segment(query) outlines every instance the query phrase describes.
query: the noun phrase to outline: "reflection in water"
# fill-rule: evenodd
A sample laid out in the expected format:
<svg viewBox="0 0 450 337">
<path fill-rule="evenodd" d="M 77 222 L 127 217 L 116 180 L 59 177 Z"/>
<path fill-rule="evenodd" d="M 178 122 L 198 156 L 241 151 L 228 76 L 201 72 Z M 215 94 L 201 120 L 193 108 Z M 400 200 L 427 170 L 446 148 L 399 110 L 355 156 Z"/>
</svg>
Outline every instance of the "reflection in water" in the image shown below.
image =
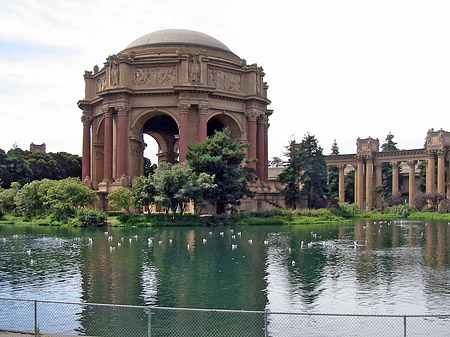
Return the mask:
<svg viewBox="0 0 450 337">
<path fill-rule="evenodd" d="M 349 313 L 416 314 L 448 312 L 450 288 L 448 280 L 450 275 L 450 227 L 447 222 L 374 221 L 359 218 L 354 223 L 320 226 L 247 227 L 228 228 L 111 228 L 107 230 L 51 227 L 0 226 L 0 296 L 6 297 L 47 299 L 80 302 L 223 309 Z M 109 324 L 121 326 L 125 335 L 129 326 L 137 327 L 134 335 L 146 334 L 146 311 L 139 309 L 131 313 L 118 308 L 112 311 L 101 307 L 85 306 L 75 318 L 65 318 L 68 328 L 89 335 L 107 334 L 103 327 Z M 182 314 L 167 322 L 167 329 L 185 319 Z M 0 325 L 9 318 L 1 316 Z M 251 319 L 243 329 L 250 329 Z"/>
</svg>

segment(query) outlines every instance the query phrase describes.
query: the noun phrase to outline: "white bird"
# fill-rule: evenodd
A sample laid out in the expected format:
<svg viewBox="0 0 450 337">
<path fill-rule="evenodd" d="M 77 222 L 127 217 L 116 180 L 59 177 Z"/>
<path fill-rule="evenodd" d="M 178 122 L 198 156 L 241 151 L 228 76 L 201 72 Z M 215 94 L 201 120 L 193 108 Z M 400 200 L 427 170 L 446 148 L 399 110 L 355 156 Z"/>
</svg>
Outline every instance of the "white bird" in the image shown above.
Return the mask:
<svg viewBox="0 0 450 337">
<path fill-rule="evenodd" d="M 307 244 L 308 248 L 312 248 L 313 244 L 314 243 L 310 242 Z"/>
<path fill-rule="evenodd" d="M 187 248 L 189 251 L 190 247 L 190 244 L 187 244 Z"/>
<path fill-rule="evenodd" d="M 224 236 L 224 232 L 220 232 L 220 236 L 223 237 Z"/>
<path fill-rule="evenodd" d="M 294 266 L 295 266 L 296 262 L 293 260 L 292 259 L 291 265 Z"/>
<path fill-rule="evenodd" d="M 268 245 L 268 240 L 264 240 L 264 245 Z"/>
<path fill-rule="evenodd" d="M 232 239 L 235 239 L 235 235 L 232 235 Z"/>
<path fill-rule="evenodd" d="M 304 248 L 304 241 L 301 241 L 301 248 Z"/>
<path fill-rule="evenodd" d="M 120 247 L 121 245 L 121 243 L 119 241 L 117 244 L 117 247 Z"/>
<path fill-rule="evenodd" d="M 238 236 L 241 236 L 241 232 L 238 232 Z"/>
<path fill-rule="evenodd" d="M 27 250 L 26 253 L 27 255 L 31 255 L 31 250 Z"/>
<path fill-rule="evenodd" d="M 169 239 L 169 244 L 172 244 L 173 240 L 172 242 L 172 239 Z"/>
<path fill-rule="evenodd" d="M 108 239 L 108 241 L 112 241 L 113 237 L 111 236 L 109 236 Z"/>
<path fill-rule="evenodd" d="M 212 232 L 211 230 L 209 233 L 209 234 L 211 237 L 213 233 Z"/>
<path fill-rule="evenodd" d="M 115 249 L 115 247 L 110 247 L 110 252 L 114 251 Z"/>
<path fill-rule="evenodd" d="M 234 230 L 232 229 L 229 231 L 232 233 L 234 233 Z"/>
<path fill-rule="evenodd" d="M 248 240 L 249 244 L 252 244 L 253 243 L 252 239 L 250 239 Z"/>
<path fill-rule="evenodd" d="M 290 254 L 292 250 L 292 249 L 289 247 L 288 250 Z"/>
<path fill-rule="evenodd" d="M 130 237 L 128 241 L 129 241 L 130 244 L 132 241 L 132 239 Z"/>
<path fill-rule="evenodd" d="M 88 244 L 92 245 L 92 241 L 93 242 L 92 238 L 88 238 Z"/>
<path fill-rule="evenodd" d="M 162 243 L 161 239 L 159 242 L 158 240 L 158 244 L 161 245 Z"/>
<path fill-rule="evenodd" d="M 206 244 L 207 240 L 204 238 L 202 241 L 203 244 Z"/>
<path fill-rule="evenodd" d="M 233 250 L 237 249 L 237 245 L 236 244 L 232 244 L 231 246 L 232 250 Z"/>
</svg>

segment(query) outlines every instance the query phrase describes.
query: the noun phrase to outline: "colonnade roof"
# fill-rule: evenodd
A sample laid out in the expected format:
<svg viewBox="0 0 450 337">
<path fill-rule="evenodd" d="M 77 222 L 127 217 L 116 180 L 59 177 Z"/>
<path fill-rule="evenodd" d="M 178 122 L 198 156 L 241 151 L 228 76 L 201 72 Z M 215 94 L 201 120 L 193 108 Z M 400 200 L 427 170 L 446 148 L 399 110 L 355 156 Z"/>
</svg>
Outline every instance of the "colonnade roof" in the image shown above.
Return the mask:
<svg viewBox="0 0 450 337">
<path fill-rule="evenodd" d="M 128 45 L 126 49 L 127 49 L 149 45 L 174 44 L 180 44 L 197 45 L 215 48 L 231 52 L 231 50 L 223 43 L 211 36 L 200 32 L 182 29 L 166 29 L 153 32 L 142 36 Z"/>
</svg>

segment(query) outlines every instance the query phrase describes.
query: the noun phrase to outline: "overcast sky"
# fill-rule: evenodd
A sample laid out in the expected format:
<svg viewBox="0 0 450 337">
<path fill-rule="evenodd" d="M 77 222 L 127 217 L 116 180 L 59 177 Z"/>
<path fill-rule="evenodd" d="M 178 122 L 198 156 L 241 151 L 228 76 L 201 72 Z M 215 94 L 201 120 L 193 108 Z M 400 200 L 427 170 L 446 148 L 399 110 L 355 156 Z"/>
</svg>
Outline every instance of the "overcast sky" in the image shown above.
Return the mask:
<svg viewBox="0 0 450 337">
<path fill-rule="evenodd" d="M 428 128 L 450 130 L 450 1 L 423 0 L 323 0 L 269 1 L 230 0 L 224 1 L 200 0 L 0 0 L 0 148 L 8 151 L 15 143 L 23 149 L 28 149 L 31 142 L 38 144 L 46 142 L 47 152 L 64 151 L 81 155 L 82 141 L 81 111 L 77 106 L 77 101 L 84 98 L 84 70 L 91 70 L 95 64 L 102 66 L 108 56 L 119 52 L 138 37 L 160 29 L 190 29 L 208 34 L 224 43 L 237 55 L 264 68 L 269 87 L 268 94 L 274 112 L 270 119 L 269 138 L 269 157 L 281 156 L 290 139 L 301 140 L 307 132 L 316 136 L 325 153 L 329 155 L 334 138 L 342 154 L 356 152 L 356 138 L 379 138 L 381 144 L 390 131 L 401 149 L 422 148 Z"/>
</svg>

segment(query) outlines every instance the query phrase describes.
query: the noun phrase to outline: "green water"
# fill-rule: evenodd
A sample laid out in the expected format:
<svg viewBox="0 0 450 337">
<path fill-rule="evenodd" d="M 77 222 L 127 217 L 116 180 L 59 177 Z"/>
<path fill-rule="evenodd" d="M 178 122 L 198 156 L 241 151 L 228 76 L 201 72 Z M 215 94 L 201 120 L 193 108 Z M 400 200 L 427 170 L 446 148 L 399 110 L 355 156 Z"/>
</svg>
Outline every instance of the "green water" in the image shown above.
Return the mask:
<svg viewBox="0 0 450 337">
<path fill-rule="evenodd" d="M 90 303 L 107 303 L 169 307 L 283 311 L 341 313 L 404 314 L 448 313 L 450 309 L 450 225 L 446 222 L 378 222 L 359 220 L 354 223 L 310 226 L 253 226 L 213 228 L 125 228 L 91 229 L 35 226 L 29 227 L 6 225 L 0 226 L 0 297 L 54 300 Z M 77 321 L 78 330 L 86 332 L 100 318 L 108 317 L 97 309 L 87 308 Z M 141 312 L 129 319 L 145 321 L 145 313 Z"/>
</svg>

